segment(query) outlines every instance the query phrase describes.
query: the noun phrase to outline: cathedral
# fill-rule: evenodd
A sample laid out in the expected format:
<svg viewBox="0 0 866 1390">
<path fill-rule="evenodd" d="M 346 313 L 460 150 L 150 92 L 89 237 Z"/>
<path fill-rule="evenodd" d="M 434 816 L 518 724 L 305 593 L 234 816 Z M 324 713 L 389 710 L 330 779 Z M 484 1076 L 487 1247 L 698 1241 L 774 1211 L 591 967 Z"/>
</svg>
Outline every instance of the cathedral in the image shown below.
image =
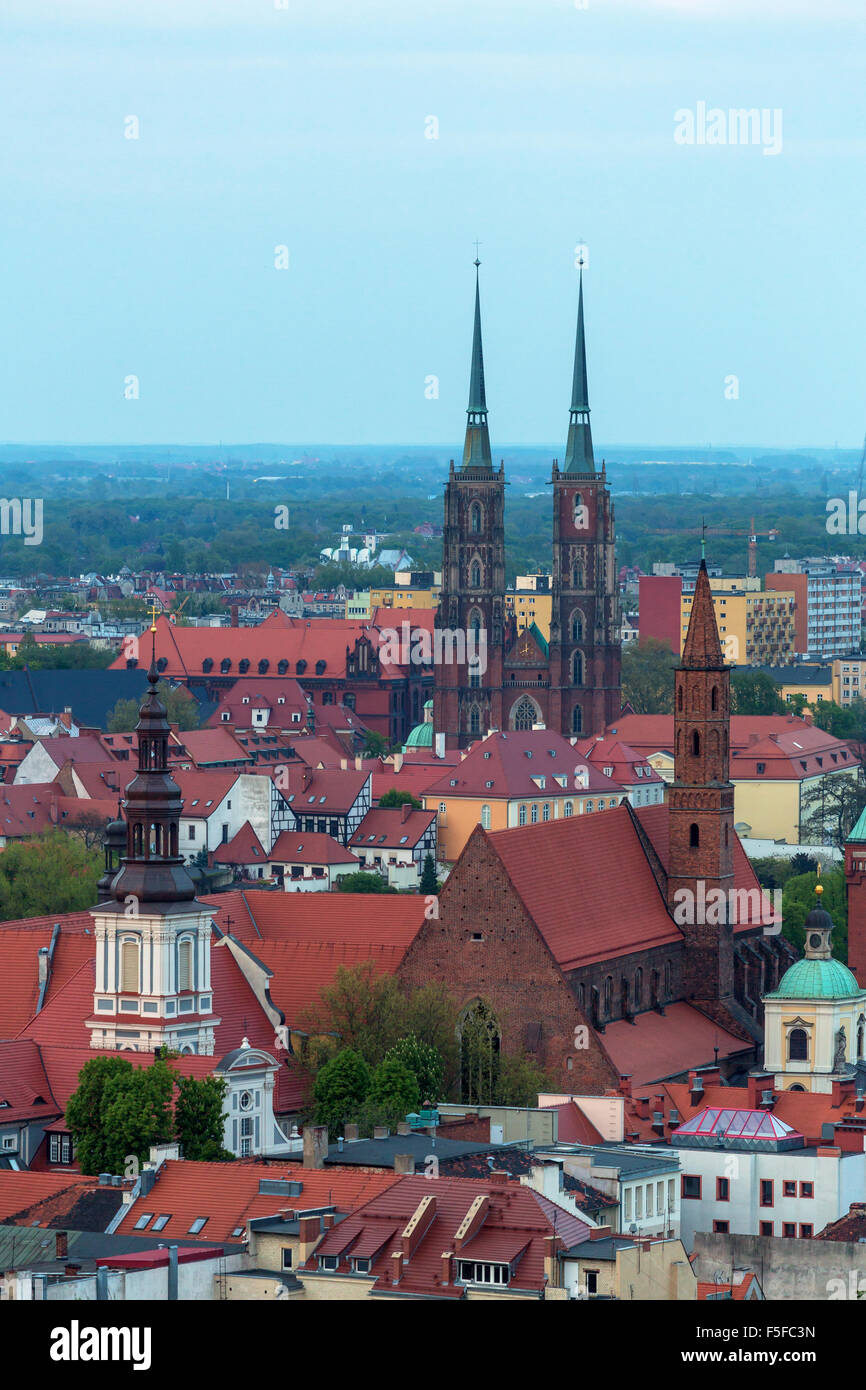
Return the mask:
<svg viewBox="0 0 866 1390">
<path fill-rule="evenodd" d="M 614 510 L 603 464 L 596 470 L 590 425 L 581 270 L 570 419 L 563 467 L 552 463 L 552 608 L 549 644 L 534 625 L 519 631 L 505 611 L 504 463 L 493 467 L 484 374 L 478 265 L 476 260 L 475 309 L 467 422 L 462 464 L 451 462 L 445 492 L 441 598 L 436 621 L 439 631 L 465 634 L 466 642 L 450 645 L 458 659 L 437 662 L 433 720 L 435 733 L 444 734 L 446 746 L 463 748 L 489 730 L 525 730 L 541 724 L 568 737 L 600 735 L 620 715 L 620 639 L 615 562 Z M 472 660 L 479 645 L 486 659 Z M 450 651 L 445 641 L 436 650 Z"/>
</svg>

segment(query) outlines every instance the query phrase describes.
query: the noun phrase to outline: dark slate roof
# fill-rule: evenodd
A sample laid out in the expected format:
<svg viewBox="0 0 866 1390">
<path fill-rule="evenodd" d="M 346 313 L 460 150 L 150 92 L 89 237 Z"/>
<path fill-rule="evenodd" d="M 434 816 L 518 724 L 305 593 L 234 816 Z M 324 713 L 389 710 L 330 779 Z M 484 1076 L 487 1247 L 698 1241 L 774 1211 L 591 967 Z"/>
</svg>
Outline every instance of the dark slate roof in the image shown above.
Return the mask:
<svg viewBox="0 0 866 1390">
<path fill-rule="evenodd" d="M 491 1166 L 496 1170 L 505 1171 L 514 1176 L 529 1174 L 533 1166 L 550 1159 L 547 1154 L 537 1155 L 530 1150 L 498 1150 L 492 1155 L 493 1163 L 488 1165 L 486 1152 L 458 1158 L 446 1159 L 440 1162 L 440 1173 L 444 1175 L 477 1178 L 488 1178 Z M 563 1191 L 574 1197 L 579 1204 L 589 1211 L 618 1206 L 618 1200 L 590 1184 L 563 1172 Z"/>
<path fill-rule="evenodd" d="M 164 1248 L 170 1243 L 166 1240 L 139 1236 L 69 1229 L 61 1223 L 60 1229 L 66 1230 L 68 1255 L 59 1258 L 55 1257 L 56 1229 L 40 1226 L 0 1224 L 0 1269 L 32 1269 L 44 1272 L 62 1272 L 67 1264 L 79 1264 L 86 1273 L 93 1270 L 101 1259 Z M 240 1243 L 206 1241 L 183 1237 L 184 1247 L 221 1248 L 228 1254 L 241 1252 L 246 1247 Z"/>
<path fill-rule="evenodd" d="M 118 699 L 140 699 L 147 686 L 146 669 L 122 670 L 62 670 L 40 669 L 41 670 L 0 672 L 0 708 L 10 715 L 62 713 L 69 706 L 77 724 L 105 729 L 109 715 Z"/>
<path fill-rule="evenodd" d="M 395 1156 L 406 1154 L 414 1156 L 416 1163 L 422 1165 L 429 1156 L 435 1156 L 440 1162 L 473 1154 L 497 1153 L 507 1151 L 507 1147 L 483 1142 L 464 1142 L 431 1136 L 424 1132 L 414 1132 L 407 1135 L 392 1134 L 386 1139 L 364 1139 L 344 1144 L 342 1152 L 335 1143 L 329 1147 L 326 1163 L 331 1164 L 393 1168 Z"/>
<path fill-rule="evenodd" d="M 807 685 L 825 686 L 831 684 L 832 678 L 832 666 L 826 665 L 811 666 L 807 665 L 790 665 L 786 666 L 761 666 L 756 669 L 767 675 L 776 683 L 782 685 Z"/>
<path fill-rule="evenodd" d="M 601 1261 L 614 1261 L 618 1250 L 633 1246 L 634 1242 L 628 1238 L 616 1237 L 610 1237 L 596 1240 L 588 1240 L 560 1252 L 560 1258 L 597 1259 Z"/>
</svg>

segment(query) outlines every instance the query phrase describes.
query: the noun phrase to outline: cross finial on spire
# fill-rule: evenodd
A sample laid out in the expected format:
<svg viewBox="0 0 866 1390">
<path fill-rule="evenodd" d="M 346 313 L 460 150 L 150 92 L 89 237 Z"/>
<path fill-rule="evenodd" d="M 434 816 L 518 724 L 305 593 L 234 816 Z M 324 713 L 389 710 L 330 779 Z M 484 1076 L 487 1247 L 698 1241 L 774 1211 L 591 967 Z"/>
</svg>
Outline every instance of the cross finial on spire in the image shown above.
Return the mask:
<svg viewBox="0 0 866 1390">
<path fill-rule="evenodd" d="M 706 534 L 707 528 L 705 518 L 702 518 L 701 550 L 701 558 L 703 563 L 705 561 L 706 539 Z"/>
<path fill-rule="evenodd" d="M 150 631 L 155 634 L 156 628 L 157 607 L 154 599 L 151 610 L 151 619 L 152 619 Z"/>
</svg>

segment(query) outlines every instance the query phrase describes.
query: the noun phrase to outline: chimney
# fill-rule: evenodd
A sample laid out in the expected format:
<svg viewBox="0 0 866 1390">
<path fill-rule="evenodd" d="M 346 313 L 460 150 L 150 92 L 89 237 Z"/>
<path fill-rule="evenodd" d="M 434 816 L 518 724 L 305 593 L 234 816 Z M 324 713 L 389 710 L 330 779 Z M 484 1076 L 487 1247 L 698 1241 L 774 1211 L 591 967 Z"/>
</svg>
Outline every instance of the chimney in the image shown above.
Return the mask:
<svg viewBox="0 0 866 1390">
<path fill-rule="evenodd" d="M 437 759 L 441 759 L 445 757 L 445 733 L 436 733 L 434 737 L 434 754 Z"/>
<path fill-rule="evenodd" d="M 239 609 L 237 605 L 233 605 L 231 608 L 231 627 L 236 629 L 239 625 Z"/>
<path fill-rule="evenodd" d="M 394 753 L 393 760 L 393 769 L 395 773 L 399 773 L 402 767 L 404 760 L 404 756 L 402 752 Z"/>
<path fill-rule="evenodd" d="M 326 1212 L 322 1218 L 324 1231 L 332 1228 L 335 1223 L 335 1214 L 332 1212 Z"/>
<path fill-rule="evenodd" d="M 65 1259 L 68 1255 L 68 1239 L 66 1231 L 56 1231 L 55 1236 L 55 1257 L 58 1259 Z"/>
<path fill-rule="evenodd" d="M 38 984 L 41 986 L 47 983 L 49 970 L 49 951 L 48 947 L 41 947 L 38 951 Z"/>
<path fill-rule="evenodd" d="M 401 824 L 405 824 L 409 818 L 414 808 L 412 807 L 411 803 L 404 803 L 401 807 Z"/>
<path fill-rule="evenodd" d="M 444 1251 L 441 1257 L 441 1283 L 444 1285 L 450 1285 L 452 1281 L 452 1269 L 453 1251 Z"/>
<path fill-rule="evenodd" d="M 694 1072 L 689 1072 L 690 1101 L 693 1106 L 698 1104 L 704 1099 L 704 1085 L 702 1077 Z"/>
<path fill-rule="evenodd" d="M 311 783 L 313 775 L 309 765 L 305 764 L 303 769 L 302 780 L 302 791 L 306 791 Z"/>
<path fill-rule="evenodd" d="M 623 1096 L 630 1097 L 632 1092 L 631 1074 L 624 1074 L 620 1076 L 619 1087 L 619 1091 Z"/>
<path fill-rule="evenodd" d="M 397 1154 L 394 1158 L 394 1171 L 395 1175 L 412 1175 L 415 1171 L 415 1159 L 414 1155 L 408 1154 Z"/>
<path fill-rule="evenodd" d="M 635 1105 L 638 1118 L 643 1119 L 648 1119 L 650 1112 L 649 1108 L 650 1102 L 648 1096 L 640 1096 L 636 1098 Z"/>
<path fill-rule="evenodd" d="M 768 1109 L 772 1109 L 775 1102 L 775 1093 L 773 1089 L 762 1089 L 760 1095 L 760 1108 Z M 834 1103 L 836 1103 L 836 1098 L 834 1093 Z"/>
<path fill-rule="evenodd" d="M 509 1175 L 506 1171 L 498 1170 L 491 1170 L 488 1176 L 489 1183 L 499 1186 L 506 1186 L 509 1180 Z"/>
<path fill-rule="evenodd" d="M 392 1282 L 395 1286 L 401 1281 L 403 1269 L 403 1253 L 401 1248 L 393 1251 L 391 1255 Z"/>
<path fill-rule="evenodd" d="M 663 1136 L 665 1127 L 664 1114 L 662 1110 L 654 1110 L 652 1116 L 652 1128 L 658 1135 Z"/>
<path fill-rule="evenodd" d="M 399 1135 L 406 1135 L 412 1133 L 411 1125 L 406 1121 L 401 1121 L 397 1123 L 396 1133 Z"/>
<path fill-rule="evenodd" d="M 773 1077 L 768 1074 L 760 1073 L 747 1076 L 747 1082 L 748 1104 L 750 1109 L 758 1109 L 761 1092 L 773 1084 Z"/>
<path fill-rule="evenodd" d="M 388 1126 L 374 1126 L 372 1139 L 379 1140 L 388 1140 L 390 1133 Z"/>
<path fill-rule="evenodd" d="M 322 1168 L 328 1151 L 328 1131 L 326 1126 L 305 1126 L 303 1133 L 303 1168 Z"/>
<path fill-rule="evenodd" d="M 299 1239 L 302 1244 L 307 1244 L 313 1241 L 318 1235 L 320 1231 L 320 1220 L 318 1216 L 302 1216 L 299 1220 Z"/>
<path fill-rule="evenodd" d="M 608 1225 L 604 1225 L 595 1228 L 591 1228 L 589 1234 L 591 1240 L 596 1240 L 607 1239 L 613 1235 L 612 1227 Z"/>
</svg>

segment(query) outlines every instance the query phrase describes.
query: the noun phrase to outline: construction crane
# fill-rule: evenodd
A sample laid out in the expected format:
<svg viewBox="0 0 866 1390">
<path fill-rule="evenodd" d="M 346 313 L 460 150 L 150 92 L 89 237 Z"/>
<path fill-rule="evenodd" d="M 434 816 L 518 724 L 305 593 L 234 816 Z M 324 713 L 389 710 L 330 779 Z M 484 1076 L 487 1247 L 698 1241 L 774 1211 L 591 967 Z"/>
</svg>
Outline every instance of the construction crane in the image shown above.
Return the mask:
<svg viewBox="0 0 866 1390">
<path fill-rule="evenodd" d="M 173 609 L 169 617 L 169 621 L 174 624 L 177 620 L 192 595 L 193 590 L 190 592 L 179 606 Z"/>
<path fill-rule="evenodd" d="M 766 539 L 774 543 L 779 534 L 778 528 L 772 528 L 766 532 L 758 532 L 755 528 L 755 518 L 751 517 L 749 531 L 716 527 L 678 528 L 652 531 L 654 535 L 710 535 L 736 537 L 748 536 L 748 576 L 755 577 L 757 573 L 757 539 Z M 866 456 L 866 445 L 864 445 L 864 456 Z"/>
</svg>

